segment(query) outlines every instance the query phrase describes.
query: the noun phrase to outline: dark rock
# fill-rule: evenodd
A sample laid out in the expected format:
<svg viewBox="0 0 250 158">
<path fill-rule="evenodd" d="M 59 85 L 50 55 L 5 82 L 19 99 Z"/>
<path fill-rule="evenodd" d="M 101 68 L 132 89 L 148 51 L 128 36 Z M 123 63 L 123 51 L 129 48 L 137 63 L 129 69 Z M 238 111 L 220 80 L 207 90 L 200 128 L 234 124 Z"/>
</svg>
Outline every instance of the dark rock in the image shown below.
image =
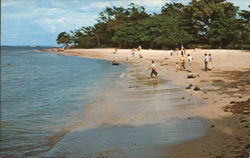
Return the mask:
<svg viewBox="0 0 250 158">
<path fill-rule="evenodd" d="M 250 149 L 250 144 L 248 144 L 243 148 L 247 149 Z"/>
<path fill-rule="evenodd" d="M 197 91 L 201 90 L 200 89 L 200 87 L 198 86 L 194 86 L 196 87 L 192 90 Z"/>
<path fill-rule="evenodd" d="M 230 104 L 234 104 L 238 102 L 232 101 L 231 100 Z"/>
<path fill-rule="evenodd" d="M 182 99 L 185 99 L 185 97 L 182 97 Z"/>
<path fill-rule="evenodd" d="M 189 87 L 184 88 L 187 89 L 191 89 L 191 87 L 187 86 Z"/>
<path fill-rule="evenodd" d="M 213 128 L 216 126 L 214 125 L 212 125 L 209 127 Z"/>
<path fill-rule="evenodd" d="M 139 88 L 139 86 L 129 86 L 129 88 Z"/>
<path fill-rule="evenodd" d="M 241 120 L 240 123 L 247 122 L 247 120 Z"/>
<path fill-rule="evenodd" d="M 196 75 L 192 74 L 188 74 L 187 78 L 196 78 Z"/>
<path fill-rule="evenodd" d="M 192 118 L 188 117 L 188 121 L 189 120 Z"/>
</svg>

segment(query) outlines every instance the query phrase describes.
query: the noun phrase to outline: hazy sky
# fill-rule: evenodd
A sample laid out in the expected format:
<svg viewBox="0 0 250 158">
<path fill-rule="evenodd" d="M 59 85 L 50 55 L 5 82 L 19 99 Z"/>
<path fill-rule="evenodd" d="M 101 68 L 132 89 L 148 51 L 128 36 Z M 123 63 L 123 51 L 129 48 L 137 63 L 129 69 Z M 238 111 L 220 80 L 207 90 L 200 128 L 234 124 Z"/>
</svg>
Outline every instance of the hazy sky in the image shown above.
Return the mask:
<svg viewBox="0 0 250 158">
<path fill-rule="evenodd" d="M 108 6 L 121 6 L 125 7 L 132 2 L 141 5 L 145 7 L 147 12 L 153 13 L 154 12 L 159 13 L 162 7 L 165 3 L 176 2 L 180 2 L 186 4 L 192 0 L 1 0 L 1 45 L 56 45 L 56 40 L 57 36 L 60 32 L 73 30 L 79 28 L 83 26 L 90 26 L 96 23 L 96 20 L 98 16 L 98 13 Z M 236 6 L 240 6 L 240 10 L 241 9 L 249 10 L 248 5 L 250 5 L 250 0 L 228 0 L 229 2 L 233 2 Z"/>
</svg>

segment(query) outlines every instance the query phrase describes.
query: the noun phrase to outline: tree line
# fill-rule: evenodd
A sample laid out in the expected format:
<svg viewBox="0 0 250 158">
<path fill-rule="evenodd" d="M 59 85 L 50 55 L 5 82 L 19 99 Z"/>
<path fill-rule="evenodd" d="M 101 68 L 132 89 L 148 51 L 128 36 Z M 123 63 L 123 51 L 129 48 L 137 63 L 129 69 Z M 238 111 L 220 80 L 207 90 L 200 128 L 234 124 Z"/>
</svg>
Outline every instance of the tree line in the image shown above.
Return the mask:
<svg viewBox="0 0 250 158">
<path fill-rule="evenodd" d="M 227 48 L 250 49 L 250 12 L 246 10 L 239 10 L 239 7 L 225 0 L 192 0 L 187 6 L 180 3 L 167 3 L 161 8 L 161 12 L 158 14 L 150 14 L 146 12 L 144 7 L 132 3 L 126 8 L 113 6 L 105 8 L 99 15 L 97 22 L 94 26 L 84 27 L 68 32 L 61 32 L 57 38 L 57 43 L 67 46 L 71 45 L 71 47 L 82 48 L 107 47 L 132 48 L 136 47 L 140 44 L 143 48 L 160 49 L 174 48 L 180 45 L 183 45 L 187 48 L 201 47 L 208 48 Z"/>
</svg>

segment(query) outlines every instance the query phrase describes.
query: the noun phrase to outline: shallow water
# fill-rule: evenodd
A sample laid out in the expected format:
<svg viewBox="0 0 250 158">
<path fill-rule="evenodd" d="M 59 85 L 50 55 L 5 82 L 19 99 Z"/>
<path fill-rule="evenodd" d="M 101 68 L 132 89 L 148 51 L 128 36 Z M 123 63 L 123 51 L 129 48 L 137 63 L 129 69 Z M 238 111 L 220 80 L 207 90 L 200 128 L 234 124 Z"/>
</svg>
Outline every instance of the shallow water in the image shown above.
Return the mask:
<svg viewBox="0 0 250 158">
<path fill-rule="evenodd" d="M 2 54 L 1 83 L 1 119 L 2 137 L 1 144 L 2 156 L 25 157 L 84 157 L 88 158 L 103 157 L 153 157 L 157 158 L 166 157 L 168 147 L 185 141 L 200 137 L 205 134 L 207 128 L 206 121 L 200 118 L 195 118 L 187 119 L 190 115 L 187 110 L 199 106 L 199 101 L 189 97 L 184 92 L 183 87 L 172 85 L 165 78 L 150 79 L 148 70 L 141 67 L 140 64 L 134 64 L 127 68 L 127 65 L 112 66 L 109 62 L 98 60 L 62 56 L 56 54 L 35 52 L 35 49 L 27 48 L 5 48 Z M 8 66 L 9 62 L 13 66 Z"/>
</svg>

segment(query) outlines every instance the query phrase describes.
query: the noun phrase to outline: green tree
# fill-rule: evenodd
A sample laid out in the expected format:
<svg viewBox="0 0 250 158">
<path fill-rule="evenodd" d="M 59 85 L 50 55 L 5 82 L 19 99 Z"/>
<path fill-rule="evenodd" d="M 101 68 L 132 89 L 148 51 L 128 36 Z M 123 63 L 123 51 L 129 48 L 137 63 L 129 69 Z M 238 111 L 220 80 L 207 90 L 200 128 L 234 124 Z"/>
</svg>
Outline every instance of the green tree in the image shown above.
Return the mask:
<svg viewBox="0 0 250 158">
<path fill-rule="evenodd" d="M 58 44 L 62 44 L 66 46 L 67 48 L 68 46 L 72 41 L 71 40 L 71 38 L 69 34 L 65 32 L 61 32 L 58 36 L 56 41 L 57 41 Z"/>
<path fill-rule="evenodd" d="M 188 25 L 192 26 L 192 30 L 190 30 L 190 33 L 193 34 L 196 39 L 196 41 L 201 41 L 206 43 L 206 34 L 211 24 L 215 21 L 219 19 L 226 19 L 235 18 L 236 14 L 238 10 L 238 7 L 236 7 L 231 3 L 224 0 L 192 0 L 192 2 L 188 5 L 183 8 L 185 19 L 187 19 L 191 22 Z"/>
</svg>

